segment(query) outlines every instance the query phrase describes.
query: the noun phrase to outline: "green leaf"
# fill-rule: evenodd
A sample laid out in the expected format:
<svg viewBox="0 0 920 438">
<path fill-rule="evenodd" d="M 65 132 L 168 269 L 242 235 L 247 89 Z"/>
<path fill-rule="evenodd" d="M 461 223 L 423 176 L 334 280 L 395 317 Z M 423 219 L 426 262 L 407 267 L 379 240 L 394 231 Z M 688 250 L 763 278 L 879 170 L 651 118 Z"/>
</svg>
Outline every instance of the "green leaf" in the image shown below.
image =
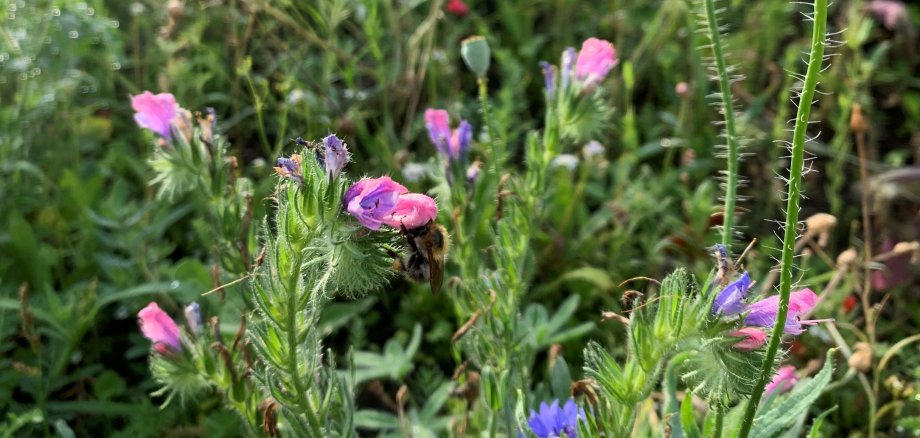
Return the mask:
<svg viewBox="0 0 920 438">
<path fill-rule="evenodd" d="M 95 380 L 93 390 L 97 398 L 101 400 L 108 400 L 121 394 L 125 391 L 126 387 L 125 380 L 115 372 L 110 370 L 106 370 L 99 375 Z"/>
<path fill-rule="evenodd" d="M 826 410 L 817 417 L 814 422 L 810 430 L 809 437 L 812 438 L 821 438 L 821 429 L 823 425 L 825 419 L 830 413 L 835 412 L 839 405 L 834 405 L 834 406 Z"/>
<path fill-rule="evenodd" d="M 701 438 L 701 432 L 695 420 L 695 414 L 692 400 L 693 396 L 691 392 L 686 392 L 682 401 L 680 414 L 681 424 L 686 437 L 689 438 Z"/>
<path fill-rule="evenodd" d="M 560 356 L 554 362 L 551 375 L 551 384 L 554 398 L 562 400 L 569 398 L 571 391 L 571 376 L 565 360 Z"/>
<path fill-rule="evenodd" d="M 806 411 L 821 394 L 823 390 L 829 383 L 832 377 L 833 365 L 832 355 L 836 350 L 832 349 L 827 352 L 826 361 L 821 371 L 808 381 L 798 383 L 792 391 L 780 402 L 776 403 L 767 410 L 758 415 L 754 422 L 750 437 L 755 438 L 770 438 L 775 436 L 793 425 L 799 416 Z"/>
</svg>

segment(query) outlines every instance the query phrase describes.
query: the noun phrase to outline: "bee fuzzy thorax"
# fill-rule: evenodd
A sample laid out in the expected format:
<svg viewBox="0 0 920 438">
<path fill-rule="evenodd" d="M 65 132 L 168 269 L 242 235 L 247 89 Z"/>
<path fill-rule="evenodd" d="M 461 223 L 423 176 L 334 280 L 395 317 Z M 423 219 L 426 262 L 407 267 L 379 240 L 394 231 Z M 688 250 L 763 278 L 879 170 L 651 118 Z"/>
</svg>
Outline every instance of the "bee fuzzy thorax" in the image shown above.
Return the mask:
<svg viewBox="0 0 920 438">
<path fill-rule="evenodd" d="M 410 280 L 420 282 L 425 281 L 429 282 L 433 292 L 437 293 L 440 289 L 443 282 L 443 273 L 444 263 L 449 246 L 449 236 L 446 229 L 432 220 L 422 226 L 414 228 L 407 228 L 401 225 L 401 230 L 406 242 L 406 258 L 395 255 L 393 269 L 400 272 Z"/>
</svg>

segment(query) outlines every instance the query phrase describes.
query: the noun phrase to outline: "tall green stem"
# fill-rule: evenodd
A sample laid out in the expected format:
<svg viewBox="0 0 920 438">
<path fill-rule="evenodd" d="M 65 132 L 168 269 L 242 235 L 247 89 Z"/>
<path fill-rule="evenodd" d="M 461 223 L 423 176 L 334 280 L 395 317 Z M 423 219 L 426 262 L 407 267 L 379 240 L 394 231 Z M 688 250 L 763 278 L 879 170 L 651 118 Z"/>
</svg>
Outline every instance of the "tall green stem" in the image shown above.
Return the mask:
<svg viewBox="0 0 920 438">
<path fill-rule="evenodd" d="M 731 249 L 738 180 L 739 154 L 739 146 L 736 134 L 735 115 L 731 96 L 729 72 L 725 62 L 716 14 L 714 0 L 703 0 L 711 45 L 719 84 L 722 108 L 725 124 L 725 132 L 727 153 L 726 157 L 727 161 L 722 232 L 722 244 L 727 248 Z"/>
<path fill-rule="evenodd" d="M 791 156 L 786 213 L 780 276 L 780 301 L 776 322 L 773 328 L 760 377 L 745 410 L 745 415 L 738 438 L 746 438 L 750 432 L 758 406 L 766 384 L 771 377 L 774 362 L 784 328 L 787 315 L 792 284 L 792 271 L 799 209 L 806 134 L 812 104 L 820 72 L 824 54 L 827 13 L 827 0 L 816 0 L 814 4 L 814 23 L 809 61 L 799 102 L 791 149 Z"/>
</svg>

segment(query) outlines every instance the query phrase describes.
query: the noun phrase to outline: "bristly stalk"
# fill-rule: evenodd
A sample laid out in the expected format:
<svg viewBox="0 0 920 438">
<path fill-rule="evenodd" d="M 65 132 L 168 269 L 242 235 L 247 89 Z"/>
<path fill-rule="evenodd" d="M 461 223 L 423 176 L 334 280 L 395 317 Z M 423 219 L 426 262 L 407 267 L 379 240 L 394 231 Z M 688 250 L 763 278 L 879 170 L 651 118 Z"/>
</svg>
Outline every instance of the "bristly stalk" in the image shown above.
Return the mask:
<svg viewBox="0 0 920 438">
<path fill-rule="evenodd" d="M 739 178 L 738 174 L 739 162 L 739 143 L 736 131 L 734 107 L 730 88 L 731 84 L 728 68 L 725 61 L 718 23 L 714 4 L 715 0 L 702 0 L 705 10 L 708 34 L 710 39 L 717 78 L 719 83 L 722 112 L 724 117 L 727 154 L 727 159 L 722 232 L 722 244 L 731 249 L 734 221 L 734 216 Z"/>
<path fill-rule="evenodd" d="M 809 60 L 803 86 L 801 91 L 791 147 L 791 158 L 787 198 L 787 202 L 780 277 L 780 301 L 776 322 L 773 328 L 759 380 L 746 407 L 744 419 L 738 437 L 745 438 L 749 435 L 759 403 L 764 391 L 765 386 L 771 377 L 774 361 L 783 332 L 788 311 L 792 282 L 794 247 L 797 235 L 796 231 L 800 202 L 802 176 L 804 164 L 804 149 L 811 108 L 824 56 L 827 13 L 827 0 L 815 0 L 813 19 L 814 23 Z"/>
</svg>

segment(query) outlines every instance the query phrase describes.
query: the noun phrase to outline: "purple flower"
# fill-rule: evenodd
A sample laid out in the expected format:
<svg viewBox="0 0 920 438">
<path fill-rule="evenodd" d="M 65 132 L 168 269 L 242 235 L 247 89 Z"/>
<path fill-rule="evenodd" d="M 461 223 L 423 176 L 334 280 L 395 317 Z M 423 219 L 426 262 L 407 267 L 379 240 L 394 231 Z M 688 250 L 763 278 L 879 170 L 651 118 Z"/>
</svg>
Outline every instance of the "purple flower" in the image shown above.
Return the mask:
<svg viewBox="0 0 920 438">
<path fill-rule="evenodd" d="M 547 97 L 550 99 L 553 97 L 555 89 L 556 73 L 556 67 L 553 65 L 545 61 L 540 61 L 539 64 L 542 70 L 544 76 L 545 88 L 547 93 Z"/>
<path fill-rule="evenodd" d="M 168 141 L 171 140 L 171 123 L 177 114 L 178 108 L 175 98 L 171 93 L 161 93 L 155 95 L 148 91 L 144 91 L 141 95 L 132 96 L 131 101 L 132 108 L 137 112 L 134 116 L 135 120 L 140 127 L 151 130 Z"/>
<path fill-rule="evenodd" d="M 584 419 L 585 415 L 584 410 L 579 408 L 573 399 L 569 399 L 561 409 L 558 400 L 554 400 L 550 406 L 542 401 L 539 407 L 539 412 L 531 410 L 528 424 L 534 434 L 541 438 L 558 437 L 564 432 L 569 438 L 577 438 L 577 423 L 579 419 Z"/>
<path fill-rule="evenodd" d="M 330 134 L 322 140 L 325 147 L 324 152 L 324 163 L 327 177 L 333 178 L 337 177 L 344 167 L 350 160 L 350 155 L 347 149 L 347 145 L 333 134 Z"/>
<path fill-rule="evenodd" d="M 143 309 L 138 314 L 141 331 L 145 337 L 154 342 L 154 348 L 161 353 L 166 353 L 170 349 L 174 351 L 181 351 L 180 332 L 174 321 L 162 310 L 158 306 L 155 302 L 151 302 Z"/>
<path fill-rule="evenodd" d="M 450 156 L 449 147 L 449 143 L 451 136 L 451 132 L 449 124 L 449 115 L 446 110 L 436 109 L 427 109 L 425 112 L 425 121 L 427 130 L 431 141 L 442 155 L 446 156 Z"/>
<path fill-rule="evenodd" d="M 575 67 L 575 78 L 586 86 L 596 83 L 601 81 L 617 63 L 616 52 L 614 46 L 608 41 L 595 38 L 590 38 L 583 43 L 578 55 Z"/>
<path fill-rule="evenodd" d="M 728 316 L 737 314 L 744 310 L 744 301 L 752 284 L 750 276 L 746 271 L 740 278 L 723 289 L 716 297 L 713 303 L 712 312 L 714 315 L 721 314 Z"/>
<path fill-rule="evenodd" d="M 798 380 L 795 374 L 796 369 L 792 366 L 783 366 L 778 369 L 777 373 L 773 378 L 771 382 L 766 385 L 764 393 L 768 395 L 778 390 L 780 394 L 787 392 L 792 389 Z"/>
<path fill-rule="evenodd" d="M 472 184 L 478 177 L 480 173 L 481 169 L 482 161 L 476 160 L 467 168 L 466 175 L 467 181 Z"/>
<path fill-rule="evenodd" d="M 819 320 L 802 321 L 799 317 L 810 312 L 817 303 L 817 295 L 808 288 L 791 293 L 787 315 L 784 327 L 785 334 L 800 335 L 804 330 L 802 326 L 817 324 Z M 748 313 L 744 321 L 746 325 L 765 327 L 772 327 L 776 321 L 780 296 L 775 295 L 756 302 L 748 306 L 746 310 Z"/>
<path fill-rule="evenodd" d="M 563 52 L 560 67 L 561 75 L 560 88 L 564 90 L 568 87 L 570 75 L 574 66 L 577 53 L 573 47 L 569 47 Z"/>
<path fill-rule="evenodd" d="M 274 167 L 275 173 L 283 177 L 289 177 L 301 183 L 303 182 L 302 167 L 302 157 L 298 154 L 293 154 L 290 158 L 282 157 L 278 158 L 277 163 L 277 167 Z"/>
<path fill-rule="evenodd" d="M 457 160 L 465 157 L 467 151 L 472 141 L 472 127 L 466 120 L 461 120 L 457 128 L 451 131 L 449 124 L 449 115 L 446 110 L 436 109 L 428 109 L 425 113 L 425 118 L 426 126 L 430 139 L 440 153 L 450 160 Z"/>
<path fill-rule="evenodd" d="M 356 218 L 366 227 L 373 230 L 378 230 L 383 223 L 391 217 L 402 194 L 408 193 L 408 189 L 392 180 L 391 178 L 385 176 L 378 178 L 364 178 L 353 185 L 347 191 L 344 197 L 344 204 L 347 212 Z"/>
<path fill-rule="evenodd" d="M 184 312 L 185 318 L 190 332 L 196 336 L 200 333 L 201 325 L 200 307 L 198 303 L 192 302 L 185 307 Z"/>
<path fill-rule="evenodd" d="M 472 141 L 472 127 L 466 120 L 461 120 L 457 128 L 453 131 L 450 142 L 450 158 L 454 160 L 464 157 Z"/>
</svg>

